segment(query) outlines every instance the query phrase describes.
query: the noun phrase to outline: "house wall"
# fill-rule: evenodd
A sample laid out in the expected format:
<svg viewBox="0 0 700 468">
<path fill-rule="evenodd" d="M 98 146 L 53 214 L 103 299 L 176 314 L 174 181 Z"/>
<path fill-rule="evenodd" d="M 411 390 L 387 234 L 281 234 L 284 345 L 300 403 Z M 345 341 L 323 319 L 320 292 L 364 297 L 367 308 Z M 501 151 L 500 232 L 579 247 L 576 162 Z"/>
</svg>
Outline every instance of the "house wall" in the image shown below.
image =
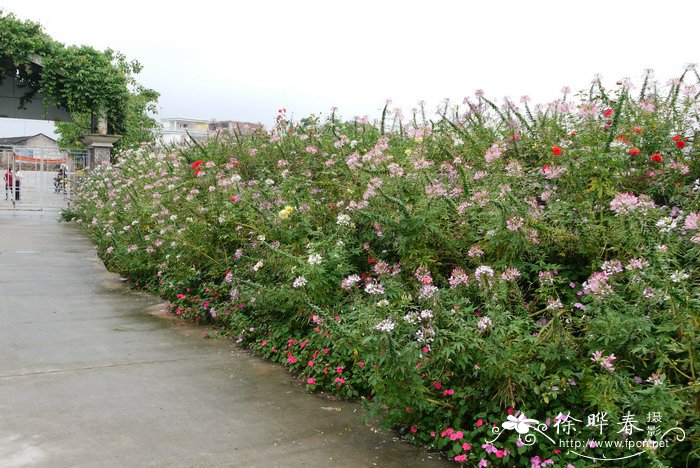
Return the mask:
<svg viewBox="0 0 700 468">
<path fill-rule="evenodd" d="M 58 148 L 57 142 L 50 138 L 43 135 L 37 135 L 25 141 L 21 146 L 33 148 Z"/>
</svg>

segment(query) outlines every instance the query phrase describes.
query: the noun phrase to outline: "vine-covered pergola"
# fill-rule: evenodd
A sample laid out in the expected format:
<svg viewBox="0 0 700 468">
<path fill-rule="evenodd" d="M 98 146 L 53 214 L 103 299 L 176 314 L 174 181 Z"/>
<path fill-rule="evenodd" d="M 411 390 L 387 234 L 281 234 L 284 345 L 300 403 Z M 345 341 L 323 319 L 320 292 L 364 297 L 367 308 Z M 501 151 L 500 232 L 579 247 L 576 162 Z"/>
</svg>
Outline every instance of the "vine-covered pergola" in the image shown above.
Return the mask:
<svg viewBox="0 0 700 468">
<path fill-rule="evenodd" d="M 0 117 L 62 121 L 81 120 L 90 123 L 81 140 L 88 150 L 92 164 L 110 160 L 111 148 L 124 132 L 130 95 L 130 74 L 141 69 L 137 62 L 128 63 L 123 56 L 110 50 L 100 51 L 88 46 L 66 46 L 47 35 L 38 23 L 23 21 L 10 14 L 0 12 Z"/>
</svg>

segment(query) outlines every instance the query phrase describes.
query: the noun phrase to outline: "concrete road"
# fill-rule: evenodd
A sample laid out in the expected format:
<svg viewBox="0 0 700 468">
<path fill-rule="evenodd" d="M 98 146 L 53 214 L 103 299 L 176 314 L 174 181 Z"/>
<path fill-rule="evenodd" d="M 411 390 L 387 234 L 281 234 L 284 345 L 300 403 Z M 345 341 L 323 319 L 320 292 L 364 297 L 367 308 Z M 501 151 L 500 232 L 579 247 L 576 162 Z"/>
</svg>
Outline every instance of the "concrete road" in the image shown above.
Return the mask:
<svg viewBox="0 0 700 468">
<path fill-rule="evenodd" d="M 57 212 L 0 212 L 0 466 L 94 467 L 187 466 L 354 466 L 440 466 L 447 463 L 363 425 L 359 406 L 305 393 L 282 368 L 237 350 L 228 340 L 204 340 L 200 328 L 155 317 L 147 312 L 159 303 L 156 298 L 127 290 L 117 277 L 106 271 L 76 226 L 56 222 Z"/>
</svg>

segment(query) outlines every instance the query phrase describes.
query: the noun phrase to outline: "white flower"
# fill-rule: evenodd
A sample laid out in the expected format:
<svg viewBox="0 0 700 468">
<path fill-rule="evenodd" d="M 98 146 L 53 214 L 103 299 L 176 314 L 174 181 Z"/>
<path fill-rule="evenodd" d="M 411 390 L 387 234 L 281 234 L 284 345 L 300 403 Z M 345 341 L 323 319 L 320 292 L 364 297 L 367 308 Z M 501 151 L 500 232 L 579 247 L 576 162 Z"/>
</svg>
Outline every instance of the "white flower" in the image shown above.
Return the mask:
<svg viewBox="0 0 700 468">
<path fill-rule="evenodd" d="M 266 179 L 265 181 L 266 185 L 270 186 L 275 184 L 274 180 L 270 179 Z"/>
<path fill-rule="evenodd" d="M 689 278 L 688 274 L 683 272 L 683 271 L 676 270 L 675 272 L 670 275 L 670 280 L 675 283 L 678 283 L 684 280 Z"/>
<path fill-rule="evenodd" d="M 438 288 L 432 285 L 426 284 L 422 285 L 419 291 L 419 299 L 423 300 L 432 298 L 434 294 L 438 291 Z"/>
<path fill-rule="evenodd" d="M 481 317 L 477 323 L 477 327 L 480 331 L 484 332 L 485 331 L 492 326 L 492 321 L 489 317 L 485 316 Z"/>
<path fill-rule="evenodd" d="M 380 331 L 385 332 L 387 333 L 392 331 L 395 327 L 395 325 L 391 319 L 392 318 L 387 318 L 381 322 L 376 325 L 375 328 L 376 329 Z"/>
<path fill-rule="evenodd" d="M 375 304 L 378 307 L 384 307 L 388 305 L 389 305 L 389 301 L 387 299 L 383 299 L 379 301 Z"/>
<path fill-rule="evenodd" d="M 383 294 L 385 292 L 383 286 L 379 283 L 375 281 L 371 282 L 370 282 L 365 286 L 365 290 L 368 294 L 379 295 Z"/>
<path fill-rule="evenodd" d="M 659 227 L 659 232 L 663 233 L 667 233 L 671 231 L 676 228 L 678 223 L 677 219 L 669 217 L 664 217 L 657 221 L 656 226 Z"/>
<path fill-rule="evenodd" d="M 420 312 L 420 316 L 421 320 L 430 320 L 433 316 L 433 311 L 428 309 L 425 309 Z"/>
<path fill-rule="evenodd" d="M 418 318 L 415 312 L 408 312 L 403 318 L 404 321 L 410 324 L 415 324 L 418 322 Z"/>
<path fill-rule="evenodd" d="M 321 264 L 322 260 L 322 256 L 318 254 L 310 254 L 308 258 L 308 263 L 311 265 L 317 265 Z"/>
<path fill-rule="evenodd" d="M 526 434 L 529 432 L 530 426 L 539 424 L 539 420 L 529 419 L 527 418 L 524 413 L 520 413 L 517 417 L 509 415 L 506 422 L 502 423 L 502 427 L 507 430 L 516 430 L 520 434 Z"/>
<path fill-rule="evenodd" d="M 253 267 L 253 271 L 257 272 L 259 270 L 263 267 L 263 263 L 262 261 L 258 261 Z"/>
<path fill-rule="evenodd" d="M 302 276 L 298 276 L 294 281 L 292 285 L 295 288 L 299 288 L 304 286 L 307 284 L 307 280 Z"/>
<path fill-rule="evenodd" d="M 336 224 L 340 226 L 349 226 L 351 223 L 351 219 L 349 215 L 343 213 L 339 213 L 337 217 Z"/>
<path fill-rule="evenodd" d="M 355 285 L 361 281 L 361 277 L 359 275 L 353 274 L 348 277 L 343 279 L 341 282 L 341 288 L 346 290 L 350 289 L 355 286 Z"/>
</svg>

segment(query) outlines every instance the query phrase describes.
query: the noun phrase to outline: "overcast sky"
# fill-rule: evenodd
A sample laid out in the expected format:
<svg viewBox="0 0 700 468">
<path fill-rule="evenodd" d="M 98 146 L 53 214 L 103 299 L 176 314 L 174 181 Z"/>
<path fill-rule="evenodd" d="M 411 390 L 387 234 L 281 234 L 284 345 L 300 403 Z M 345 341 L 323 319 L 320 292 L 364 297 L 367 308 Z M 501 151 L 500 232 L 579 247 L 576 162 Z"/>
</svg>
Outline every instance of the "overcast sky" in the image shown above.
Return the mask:
<svg viewBox="0 0 700 468">
<path fill-rule="evenodd" d="M 645 68 L 653 68 L 662 82 L 679 75 L 686 63 L 700 62 L 700 43 L 694 23 L 700 15 L 700 2 L 635 0 L 537 1 L 493 0 L 471 1 L 305 0 L 192 1 L 122 0 L 118 2 L 55 0 L 0 0 L 0 9 L 40 22 L 51 37 L 67 44 L 87 44 L 99 49 L 112 48 L 140 61 L 144 68 L 138 80 L 161 93 L 162 116 L 251 121 L 271 124 L 278 108 L 285 107 L 297 117 L 338 107 L 342 116 L 378 115 L 387 97 L 407 111 L 424 99 L 432 108 L 445 98 L 460 101 L 480 88 L 493 97 L 530 95 L 535 102 L 553 99 L 565 84 L 576 90 L 587 86 L 596 72 L 611 82 L 627 76 L 638 82 Z M 0 137 L 50 131 L 52 124 L 0 119 Z"/>
</svg>

